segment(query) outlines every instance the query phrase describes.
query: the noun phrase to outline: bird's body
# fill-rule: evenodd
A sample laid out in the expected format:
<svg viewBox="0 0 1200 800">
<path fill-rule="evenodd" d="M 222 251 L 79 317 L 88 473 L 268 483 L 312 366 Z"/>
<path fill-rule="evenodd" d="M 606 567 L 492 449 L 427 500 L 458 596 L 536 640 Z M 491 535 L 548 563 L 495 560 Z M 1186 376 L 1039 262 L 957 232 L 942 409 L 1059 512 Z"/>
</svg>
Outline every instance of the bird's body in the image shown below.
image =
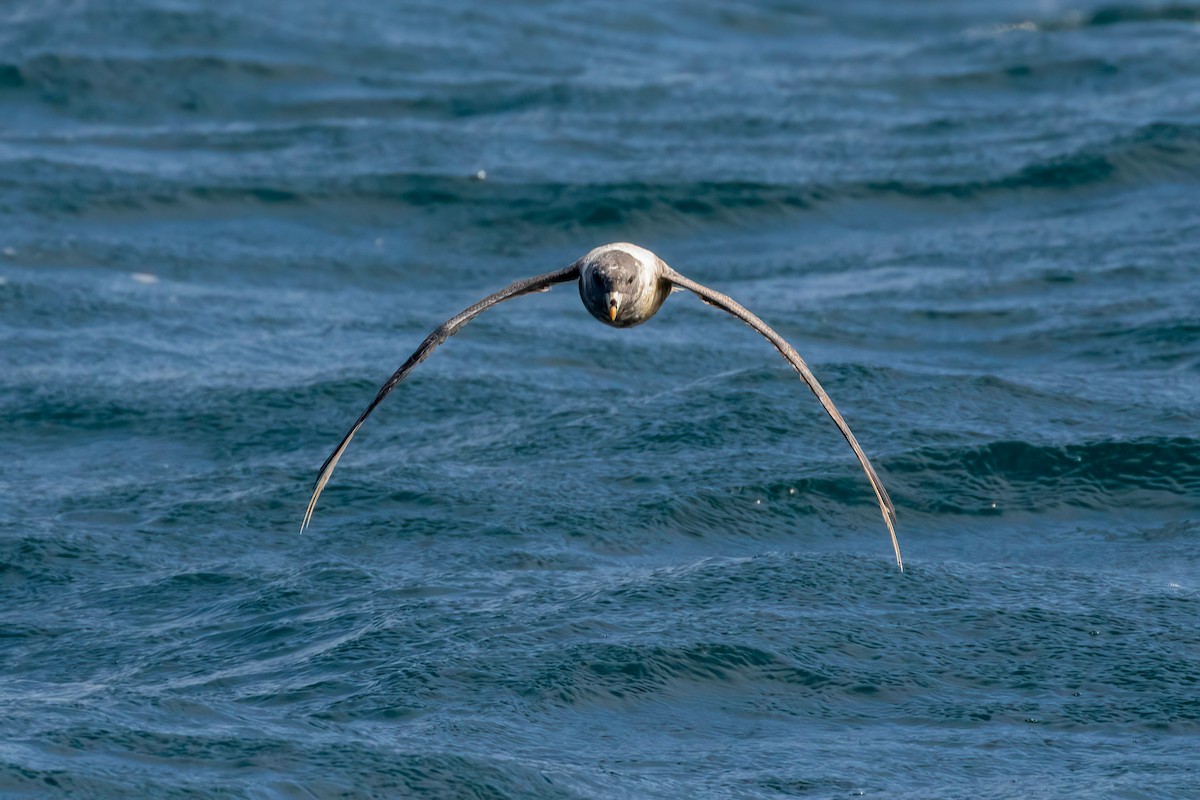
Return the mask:
<svg viewBox="0 0 1200 800">
<path fill-rule="evenodd" d="M 317 501 L 347 446 L 367 417 L 389 392 L 436 348 L 482 311 L 511 298 L 548 289 L 553 285 L 577 279 L 581 300 L 591 315 L 604 324 L 619 328 L 628 328 L 644 323 L 654 315 L 674 290 L 692 291 L 705 302 L 737 317 L 764 336 L 792 366 L 816 396 L 853 450 L 870 481 L 889 531 L 898 565 L 904 569 L 894 525 L 895 511 L 885 488 L 845 421 L 798 353 L 777 333 L 756 316 L 730 298 L 682 276 L 649 250 L 627 243 L 614 243 L 594 249 L 570 266 L 558 271 L 518 281 L 478 302 L 439 326 L 386 382 L 322 466 L 300 530 L 309 525 Z"/>
<path fill-rule="evenodd" d="M 593 249 L 580 260 L 579 292 L 585 307 L 598 320 L 613 327 L 624 328 L 642 324 L 656 313 L 672 290 L 671 284 L 663 277 L 667 266 L 655 254 L 643 248 L 627 243 L 617 243 Z"/>
</svg>

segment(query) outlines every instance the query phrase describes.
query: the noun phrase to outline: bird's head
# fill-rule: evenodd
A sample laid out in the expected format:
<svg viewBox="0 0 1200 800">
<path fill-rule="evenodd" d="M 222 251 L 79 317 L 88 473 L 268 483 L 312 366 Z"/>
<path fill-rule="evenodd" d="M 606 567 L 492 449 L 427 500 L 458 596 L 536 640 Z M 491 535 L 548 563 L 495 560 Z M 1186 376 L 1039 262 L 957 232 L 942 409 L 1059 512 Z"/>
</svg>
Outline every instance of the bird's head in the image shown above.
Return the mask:
<svg viewBox="0 0 1200 800">
<path fill-rule="evenodd" d="M 631 327 L 645 322 L 655 314 L 670 290 L 670 286 L 662 277 L 661 261 L 651 251 L 626 243 L 616 243 L 594 249 L 581 260 L 579 287 L 581 298 L 588 311 L 598 320 L 615 327 Z"/>
</svg>

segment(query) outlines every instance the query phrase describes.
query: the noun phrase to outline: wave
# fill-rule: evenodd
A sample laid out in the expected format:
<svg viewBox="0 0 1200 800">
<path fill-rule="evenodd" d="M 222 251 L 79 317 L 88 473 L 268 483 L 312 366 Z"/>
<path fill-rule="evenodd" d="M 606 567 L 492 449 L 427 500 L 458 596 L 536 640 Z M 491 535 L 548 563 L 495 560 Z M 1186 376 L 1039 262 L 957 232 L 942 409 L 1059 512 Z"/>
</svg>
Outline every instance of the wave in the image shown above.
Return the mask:
<svg viewBox="0 0 1200 800">
<path fill-rule="evenodd" d="M 628 480 L 625 464 L 651 450 L 668 475 L 660 478 L 650 468 L 635 493 L 640 524 L 708 537 L 714 531 L 738 529 L 749 512 L 763 520 L 762 534 L 801 517 L 841 518 L 849 512 L 868 520 L 878 515 L 867 482 L 843 444 L 819 417 L 806 418 L 820 436 L 812 443 L 794 424 L 779 428 L 773 398 L 747 398 L 745 384 L 711 402 L 703 391 L 670 408 L 665 421 L 647 409 L 623 418 L 617 428 L 629 433 L 612 444 L 613 462 L 592 462 L 580 443 L 611 434 L 611 419 L 588 404 L 538 411 L 557 415 L 549 426 L 503 425 L 486 409 L 494 400 L 486 381 L 445 379 L 446 396 L 455 398 L 441 421 L 434 423 L 435 408 L 418 423 L 437 432 L 411 441 L 412 421 L 394 417 L 372 428 L 377 444 L 357 449 L 338 481 L 349 488 L 359 466 L 377 460 L 372 469 L 387 468 L 397 459 L 397 442 L 418 450 L 423 470 L 447 456 L 487 474 L 487 486 L 505 488 L 512 458 L 531 464 L 558 463 L 560 469 L 531 468 L 542 484 L 539 497 L 552 508 L 583 490 L 588 480 Z M 1011 416 L 997 437 L 989 441 L 962 441 L 969 433 L 949 434 L 944 422 L 922 417 L 893 432 L 891 450 L 868 449 L 895 502 L 902 510 L 987 516 L 1065 508 L 1194 508 L 1200 493 L 1200 440 L 1185 435 L 1158 435 L 1051 442 L 1019 437 L 1022 425 L 1037 425 L 1038 411 L 1065 402 L 1063 396 L 1009 385 L 989 389 L 974 381 L 964 392 L 1032 410 Z M 150 438 L 125 448 L 132 456 L 159 446 L 158 437 L 179 441 L 179 428 L 204 432 L 186 439 L 197 443 L 218 432 L 239 432 L 251 442 L 222 455 L 239 458 L 265 442 L 289 442 L 292 430 L 327 430 L 307 443 L 311 454 L 293 459 L 298 481 L 307 481 L 312 459 L 319 460 L 346 421 L 329 410 L 331 401 L 352 411 L 376 388 L 374 379 L 266 387 L 193 386 L 181 394 L 176 380 L 94 387 L 20 385 L 0 396 L 0 406 L 14 436 L 34 437 L 48 425 L 96 435 L 136 431 Z M 361 498 L 391 498 L 397 487 L 387 470 L 354 489 Z M 536 392 L 515 386 L 506 402 L 520 408 L 539 408 Z M 258 431 L 253 409 L 269 409 L 272 432 Z M 753 462 L 730 477 L 729 459 L 744 460 L 747 450 L 756 454 Z M 451 477 L 447 491 L 478 492 L 476 484 Z M 944 383 L 919 384 L 915 391 L 948 393 Z M 405 503 L 422 502 L 422 487 Z M 1122 399 L 1120 413 L 1132 413 Z"/>
<path fill-rule="evenodd" d="M 474 176 L 411 172 L 325 174 L 315 171 L 297 174 L 184 176 L 125 170 L 44 155 L 6 160 L 0 186 L 9 203 L 35 212 L 84 216 L 98 212 L 227 213 L 249 205 L 288 207 L 309 206 L 355 210 L 358 205 L 463 211 L 463 224 L 486 228 L 501 225 L 573 228 L 685 227 L 714 222 L 743 222 L 766 215 L 792 214 L 844 201 L 978 199 L 1018 192 L 1062 193 L 1081 189 L 1200 181 L 1200 125 L 1154 123 L 1100 145 L 1028 164 L 1010 173 L 987 179 L 941 182 L 913 179 L 871 180 L 841 184 L 794 185 L 740 181 L 630 181 L 598 183 L 543 181 L 515 182 L 480 180 Z"/>
<path fill-rule="evenodd" d="M 158 86 L 165 92 L 179 79 L 263 79 L 288 80 L 313 76 L 316 70 L 298 63 L 252 59 L 242 59 L 213 55 L 184 55 L 165 57 L 130 56 L 126 58 L 43 53 L 15 63 L 0 64 L 0 76 L 5 76 L 7 86 L 27 88 L 44 92 L 50 97 L 71 97 L 79 99 L 93 93 L 107 94 Z"/>
<path fill-rule="evenodd" d="M 974 445 L 927 447 L 876 459 L 876 464 L 903 518 L 906 513 L 953 514 L 982 517 L 1070 508 L 1097 510 L 1126 509 L 1194 508 L 1200 493 L 1200 440 L 1181 437 L 1050 445 L 1013 440 Z M 868 486 L 852 464 L 822 463 L 814 476 L 809 462 L 798 477 L 767 483 L 720 487 L 719 476 L 709 476 L 703 490 L 649 497 L 639 512 L 648 523 L 704 537 L 721 530 L 739 530 L 742 537 L 757 531 L 770 538 L 776 526 L 793 524 L 798 515 L 844 521 L 848 512 L 866 523 L 878 516 Z M 753 513 L 760 522 L 747 529 L 746 514 Z"/>
<path fill-rule="evenodd" d="M 1065 28 L 1084 27 L 1099 27 L 1130 23 L 1171 22 L 1200 22 L 1200 6 L 1188 4 L 1167 4 L 1149 7 L 1126 5 L 1118 5 L 1101 7 L 1087 14 L 1056 24 L 1052 23 L 1044 27 L 1061 27 Z"/>
<path fill-rule="evenodd" d="M 997 514 L 1009 511 L 1038 511 L 1061 507 L 1091 508 L 1095 509 L 1192 505 L 1200 494 L 1200 440 L 1184 437 L 1152 437 L 1126 441 L 1114 440 L 1061 445 L 1046 445 L 1014 440 L 998 441 L 971 447 L 924 448 L 887 460 L 885 472 L 898 484 L 922 487 L 920 492 L 898 489 L 903 505 L 932 513 Z"/>
<path fill-rule="evenodd" d="M 654 695 L 695 693 L 689 684 L 727 684 L 746 681 L 780 683 L 815 691 L 844 682 L 830 675 L 805 668 L 775 653 L 742 644 L 698 643 L 684 646 L 653 646 L 596 644 L 577 647 L 561 661 L 533 677 L 524 693 L 554 705 L 576 705 L 582 703 L 627 702 Z"/>
<path fill-rule="evenodd" d="M 976 198 L 991 194 L 1024 190 L 1068 190 L 1083 186 L 1105 184 L 1133 184 L 1175 180 L 1190 181 L 1200 180 L 1200 126 L 1169 123 L 1154 123 L 1139 127 L 1131 133 L 1115 138 L 1100 146 L 1091 146 L 1065 155 L 1032 162 L 1008 174 L 987 180 L 940 183 L 897 181 L 868 183 L 867 187 L 877 193 L 924 197 Z"/>
<path fill-rule="evenodd" d="M 968 30 L 968 34 L 992 36 L 1020 31 L 1028 32 L 1045 31 L 1062 31 L 1130 24 L 1163 23 L 1192 23 L 1200 21 L 1200 5 L 1176 3 L 1172 4 L 1144 6 L 1122 5 L 1102 6 L 1088 12 L 1070 12 L 1060 17 L 1042 20 L 1030 19 L 1020 22 L 976 27 Z"/>
<path fill-rule="evenodd" d="M 39 759 L 28 761 L 2 760 L 0 766 L 6 773 L 6 784 L 20 795 L 36 796 L 51 793 L 86 796 L 181 796 L 207 793 L 191 778 L 144 772 L 145 764 L 165 756 L 193 761 L 236 764 L 229 774 L 243 774 L 242 781 L 259 786 L 265 783 L 259 773 L 278 770 L 283 777 L 269 781 L 269 794 L 433 797 L 544 798 L 548 800 L 567 800 L 583 796 L 564 785 L 570 783 L 518 758 L 475 753 L 461 746 L 449 753 L 432 744 L 381 748 L 377 743 L 346 737 L 340 742 L 317 743 L 248 727 L 236 732 L 196 732 L 111 714 L 102 723 L 82 708 L 76 712 L 74 725 L 54 728 L 56 720 L 31 720 L 47 750 Z M 61 752 L 75 749 L 106 754 L 101 758 L 88 754 L 68 764 Z M 347 765 L 353 765 L 353 778 L 347 777 Z"/>
</svg>

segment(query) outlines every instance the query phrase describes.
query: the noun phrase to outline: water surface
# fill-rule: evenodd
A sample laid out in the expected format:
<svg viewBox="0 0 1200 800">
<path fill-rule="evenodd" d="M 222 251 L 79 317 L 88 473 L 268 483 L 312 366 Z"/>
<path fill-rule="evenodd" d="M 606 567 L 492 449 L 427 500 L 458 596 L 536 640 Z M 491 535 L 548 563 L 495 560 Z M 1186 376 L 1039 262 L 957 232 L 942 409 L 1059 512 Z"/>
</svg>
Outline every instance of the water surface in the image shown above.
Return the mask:
<svg viewBox="0 0 1200 800">
<path fill-rule="evenodd" d="M 1200 7 L 1186 3 L 573 3 L 79 2 L 14 1 L 0 7 L 0 523 L 0 794 L 16 797 L 842 798 L 1197 797 L 1200 720 L 1200 406 Z M 870 454 L 897 505 L 907 570 L 898 573 L 869 487 L 845 443 L 788 366 L 751 330 L 686 295 L 675 295 L 649 325 L 621 332 L 594 323 L 569 285 L 507 304 L 476 319 L 383 404 L 344 457 L 306 535 L 296 533 L 318 465 L 384 380 L 440 321 L 514 279 L 562 267 L 596 245 L 623 239 L 651 248 L 682 273 L 734 296 L 780 330 L 810 363 Z"/>
</svg>

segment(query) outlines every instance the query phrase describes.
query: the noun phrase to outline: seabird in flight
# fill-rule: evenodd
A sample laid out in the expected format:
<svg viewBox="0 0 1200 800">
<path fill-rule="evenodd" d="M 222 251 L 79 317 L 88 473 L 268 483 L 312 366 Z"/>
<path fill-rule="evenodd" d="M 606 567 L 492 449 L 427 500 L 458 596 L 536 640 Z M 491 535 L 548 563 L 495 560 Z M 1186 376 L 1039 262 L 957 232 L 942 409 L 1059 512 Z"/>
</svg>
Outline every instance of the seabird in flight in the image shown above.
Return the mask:
<svg viewBox="0 0 1200 800">
<path fill-rule="evenodd" d="M 333 471 L 353 437 L 370 414 L 395 387 L 439 346 L 480 313 L 508 299 L 535 292 L 545 291 L 556 284 L 577 280 L 581 299 L 586 309 L 600 322 L 618 328 L 633 327 L 649 320 L 673 291 L 684 289 L 696 294 L 706 303 L 734 315 L 766 338 L 792 366 L 815 395 L 855 453 L 871 484 L 890 535 L 898 566 L 904 570 L 895 529 L 895 509 L 884 486 L 844 419 L 801 357 L 791 345 L 759 318 L 731 298 L 684 277 L 649 250 L 627 243 L 614 243 L 598 247 L 564 269 L 518 281 L 474 304 L 439 326 L 386 382 L 322 465 L 301 526 L 301 532 L 310 524 L 315 506 Z"/>
</svg>

